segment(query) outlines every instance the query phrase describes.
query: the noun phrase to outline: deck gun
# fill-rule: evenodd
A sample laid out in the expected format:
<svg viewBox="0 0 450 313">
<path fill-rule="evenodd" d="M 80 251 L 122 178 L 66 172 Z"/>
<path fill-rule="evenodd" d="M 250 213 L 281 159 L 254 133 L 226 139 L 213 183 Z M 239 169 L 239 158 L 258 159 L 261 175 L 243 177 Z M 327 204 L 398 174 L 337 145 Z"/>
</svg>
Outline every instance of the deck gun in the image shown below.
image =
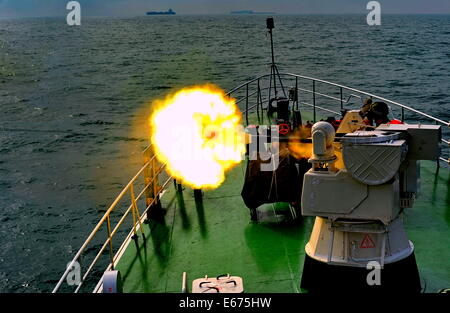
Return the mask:
<svg viewBox="0 0 450 313">
<path fill-rule="evenodd" d="M 407 237 L 402 218 L 403 209 L 412 207 L 420 188 L 420 160 L 438 160 L 440 153 L 441 127 L 436 125 L 406 124 L 383 124 L 370 131 L 364 130 L 360 126 L 350 127 L 352 116 L 358 116 L 357 109 L 346 114 L 341 124 L 348 132 L 344 133 L 338 129 L 337 134 L 331 124 L 322 121 L 314 124 L 312 130 L 312 157 L 308 160 L 313 166 L 304 176 L 301 206 L 303 216 L 316 216 L 315 222 L 310 239 L 305 248 L 305 260 L 301 287 L 312 291 L 316 291 L 334 287 L 338 290 L 362 290 L 369 288 L 380 290 L 404 290 L 419 292 L 421 288 L 414 252 L 414 245 Z M 369 282 L 367 269 L 379 266 L 381 284 Z"/>
</svg>

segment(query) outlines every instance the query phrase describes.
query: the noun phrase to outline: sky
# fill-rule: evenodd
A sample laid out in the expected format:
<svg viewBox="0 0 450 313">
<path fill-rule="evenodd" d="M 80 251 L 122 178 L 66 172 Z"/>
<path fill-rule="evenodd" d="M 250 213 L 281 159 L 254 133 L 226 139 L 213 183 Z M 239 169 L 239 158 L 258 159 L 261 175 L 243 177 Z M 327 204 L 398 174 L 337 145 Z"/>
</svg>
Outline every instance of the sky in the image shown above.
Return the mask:
<svg viewBox="0 0 450 313">
<path fill-rule="evenodd" d="M 348 13 L 357 14 L 367 14 L 366 6 L 369 0 L 78 0 L 81 5 L 82 15 L 89 16 L 135 16 L 144 15 L 146 11 L 152 10 L 157 11 L 164 11 L 171 8 L 179 14 L 227 14 L 233 10 L 247 10 L 275 12 L 281 14 L 344 14 Z M 67 15 L 66 5 L 70 0 L 0 0 L 0 17 L 62 16 Z M 450 0 L 380 0 L 382 13 L 403 14 L 450 14 Z"/>
</svg>

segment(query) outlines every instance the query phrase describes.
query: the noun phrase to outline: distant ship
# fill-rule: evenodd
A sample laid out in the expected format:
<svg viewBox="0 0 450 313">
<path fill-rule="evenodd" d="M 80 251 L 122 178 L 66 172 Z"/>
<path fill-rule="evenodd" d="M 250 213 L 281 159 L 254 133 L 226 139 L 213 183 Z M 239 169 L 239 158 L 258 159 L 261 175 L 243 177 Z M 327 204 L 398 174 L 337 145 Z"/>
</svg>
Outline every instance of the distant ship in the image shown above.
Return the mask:
<svg viewBox="0 0 450 313">
<path fill-rule="evenodd" d="M 177 13 L 175 12 L 171 9 L 168 9 L 170 10 L 164 12 L 150 11 L 145 14 L 149 15 L 174 15 Z"/>
<path fill-rule="evenodd" d="M 239 14 L 243 15 L 256 14 L 268 14 L 266 15 L 273 14 L 277 14 L 274 12 L 257 12 L 250 10 L 241 10 L 239 11 L 231 11 L 230 14 Z"/>
</svg>

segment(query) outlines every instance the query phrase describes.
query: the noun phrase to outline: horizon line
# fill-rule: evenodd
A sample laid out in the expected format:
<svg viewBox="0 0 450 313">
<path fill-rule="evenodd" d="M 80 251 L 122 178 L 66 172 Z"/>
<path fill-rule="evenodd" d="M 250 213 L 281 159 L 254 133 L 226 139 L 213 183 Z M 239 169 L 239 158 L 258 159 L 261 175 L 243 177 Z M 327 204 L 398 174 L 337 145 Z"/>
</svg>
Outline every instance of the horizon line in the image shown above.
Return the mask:
<svg viewBox="0 0 450 313">
<path fill-rule="evenodd" d="M 166 17 L 171 18 L 175 16 L 265 16 L 263 15 L 270 16 L 272 15 L 277 16 L 299 16 L 322 15 L 326 16 L 335 15 L 360 15 L 364 16 L 367 13 L 278 13 L 276 12 L 268 14 L 261 13 L 251 14 L 233 14 L 230 12 L 226 13 L 176 13 L 176 15 L 169 15 Z M 60 15 L 43 15 L 3 16 L 0 15 L 0 18 L 4 19 L 5 18 L 65 18 L 67 14 L 62 14 Z M 156 18 L 153 16 L 151 16 L 144 14 L 140 15 L 83 15 L 86 17 L 105 17 L 122 18 L 141 17 Z M 450 15 L 450 12 L 442 13 L 416 13 L 383 13 L 383 15 L 438 15 L 443 16 Z M 156 16 L 156 17 L 164 17 L 167 15 Z"/>
</svg>

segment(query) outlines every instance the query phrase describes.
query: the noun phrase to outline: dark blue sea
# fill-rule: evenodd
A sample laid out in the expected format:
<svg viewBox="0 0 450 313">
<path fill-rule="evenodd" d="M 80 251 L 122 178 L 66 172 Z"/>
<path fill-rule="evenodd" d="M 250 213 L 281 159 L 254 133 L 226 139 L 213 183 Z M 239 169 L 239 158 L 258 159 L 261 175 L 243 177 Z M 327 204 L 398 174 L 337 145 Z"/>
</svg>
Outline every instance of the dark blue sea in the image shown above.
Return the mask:
<svg viewBox="0 0 450 313">
<path fill-rule="evenodd" d="M 68 27 L 64 18 L 0 19 L 0 292 L 50 292 L 70 260 L 117 194 L 142 164 L 141 151 L 148 143 L 147 121 L 150 101 L 173 89 L 187 85 L 210 82 L 228 90 L 247 80 L 270 71 L 270 46 L 265 27 L 265 16 L 187 16 L 119 18 L 83 18 L 80 27 Z M 316 16 L 276 16 L 274 32 L 276 59 L 280 70 L 319 78 L 365 90 L 416 108 L 446 121 L 450 120 L 450 16 L 426 15 L 407 16 L 383 15 L 381 26 L 367 26 L 365 15 Z"/>
</svg>

